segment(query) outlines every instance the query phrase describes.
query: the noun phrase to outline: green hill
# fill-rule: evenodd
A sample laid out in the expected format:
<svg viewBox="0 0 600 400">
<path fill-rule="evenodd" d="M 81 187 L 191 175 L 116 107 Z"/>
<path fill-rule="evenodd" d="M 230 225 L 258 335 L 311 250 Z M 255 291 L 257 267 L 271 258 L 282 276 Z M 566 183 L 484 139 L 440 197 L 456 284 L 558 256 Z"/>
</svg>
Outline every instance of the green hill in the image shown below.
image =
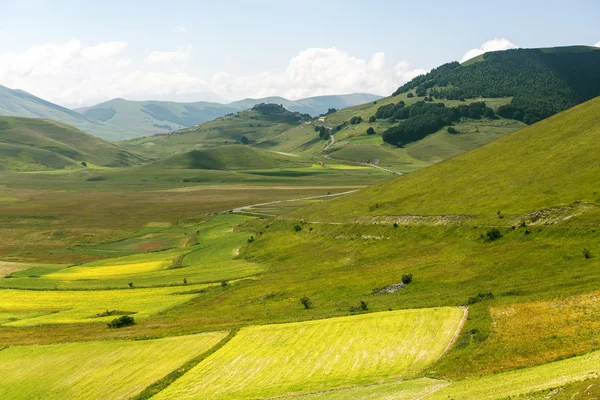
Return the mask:
<svg viewBox="0 0 600 400">
<path fill-rule="evenodd" d="M 309 167 L 310 163 L 304 159 L 297 156 L 273 152 L 241 145 L 231 145 L 195 150 L 185 153 L 172 156 L 166 159 L 153 164 L 148 164 L 148 168 L 158 166 L 164 168 L 197 169 L 216 170 L 270 169 L 277 168 L 288 168 Z"/>
<path fill-rule="evenodd" d="M 76 110 L 87 119 L 111 126 L 118 133 L 113 139 L 122 140 L 147 135 L 170 132 L 202 123 L 230 113 L 239 111 L 239 108 L 217 103 L 209 102 L 182 103 L 162 101 L 131 101 L 123 99 L 115 99 L 89 107 Z"/>
<path fill-rule="evenodd" d="M 431 167 L 329 203 L 302 210 L 310 218 L 347 218 L 363 216 L 400 215 L 461 215 L 494 217 L 500 209 L 502 215 L 519 215 L 553 207 L 564 207 L 574 204 L 597 204 L 600 198 L 596 189 L 600 184 L 600 167 L 597 162 L 599 149 L 598 140 L 600 133 L 600 97 L 592 100 L 474 150 Z"/>
<path fill-rule="evenodd" d="M 111 167 L 122 167 L 140 164 L 147 159 L 118 147 L 65 124 L 49 120 L 11 117 L 0 117 L 0 170 L 38 170 L 49 169 L 82 168 L 82 162 L 92 165 Z"/>
<path fill-rule="evenodd" d="M 244 111 L 262 103 L 269 103 L 282 105 L 289 110 L 314 116 L 327 112 L 331 108 L 339 109 L 379 99 L 380 96 L 365 94 L 350 94 L 344 95 L 320 96 L 293 101 L 280 97 L 270 97 L 258 99 L 246 99 L 225 104 L 213 102 L 198 102 L 186 103 L 162 101 L 131 101 L 123 99 L 115 99 L 89 107 L 77 109 L 86 119 L 97 123 L 99 127 L 108 128 L 114 131 L 108 138 L 114 140 L 123 140 L 155 134 L 168 133 L 207 122 L 228 114 Z M 89 131 L 100 136 L 107 134 L 94 130 Z"/>
<path fill-rule="evenodd" d="M 263 104 L 256 105 L 249 110 L 217 118 L 217 119 L 194 127 L 181 130 L 168 135 L 159 135 L 126 141 L 120 143 L 123 147 L 132 149 L 156 156 L 166 156 L 186 152 L 208 146 L 214 146 L 243 143 L 261 147 L 270 147 L 270 140 L 282 133 L 310 119 L 309 115 L 289 111 L 277 104 Z"/>
</svg>

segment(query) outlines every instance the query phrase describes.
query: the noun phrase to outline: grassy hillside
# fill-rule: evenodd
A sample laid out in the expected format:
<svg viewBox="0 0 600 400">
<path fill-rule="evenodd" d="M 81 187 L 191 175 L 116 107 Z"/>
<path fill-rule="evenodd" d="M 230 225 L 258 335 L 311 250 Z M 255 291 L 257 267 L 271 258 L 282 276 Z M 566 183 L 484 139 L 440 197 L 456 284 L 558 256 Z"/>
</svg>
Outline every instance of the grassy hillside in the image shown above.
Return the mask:
<svg viewBox="0 0 600 400">
<path fill-rule="evenodd" d="M 366 94 L 351 94 L 347 95 L 320 96 L 292 101 L 281 97 L 270 97 L 258 99 L 246 99 L 225 104 L 213 102 L 200 102 L 186 103 L 162 101 L 133 101 L 122 99 L 115 99 L 89 107 L 80 108 L 76 110 L 87 120 L 97 123 L 97 127 L 88 132 L 113 140 L 125 140 L 143 136 L 168 133 L 210 121 L 225 115 L 250 109 L 258 104 L 265 103 L 279 104 L 292 111 L 315 116 L 326 112 L 331 108 L 339 109 L 375 100 L 381 96 Z M 109 136 L 99 128 L 110 129 L 114 131 Z"/>
<path fill-rule="evenodd" d="M 115 131 L 114 140 L 123 140 L 160 133 L 167 133 L 209 121 L 224 115 L 239 111 L 239 107 L 209 102 L 183 103 L 160 101 L 133 101 L 122 99 L 114 99 L 109 101 L 77 110 L 87 119 L 111 126 Z"/>
<path fill-rule="evenodd" d="M 38 170 L 49 169 L 82 168 L 82 162 L 97 166 L 122 167 L 143 163 L 144 158 L 65 124 L 47 120 L 10 117 L 0 117 L 0 170 Z"/>
<path fill-rule="evenodd" d="M 273 112 L 262 110 L 256 106 L 249 110 L 218 118 L 212 121 L 190 128 L 178 131 L 168 135 L 160 135 L 126 141 L 120 143 L 123 147 L 137 150 L 155 156 L 163 156 L 186 152 L 204 147 L 232 144 L 244 141 L 251 145 L 262 147 L 271 147 L 269 140 L 311 118 L 304 114 L 294 113 L 274 104 L 269 104 L 275 108 Z"/>
<path fill-rule="evenodd" d="M 220 170 L 268 169 L 275 168 L 289 168 L 310 167 L 310 162 L 303 158 L 298 156 L 264 150 L 243 145 L 230 145 L 196 150 L 186 153 L 172 156 L 156 164 L 166 168 Z"/>
<path fill-rule="evenodd" d="M 600 184 L 600 170 L 596 161 L 598 149 L 597 138 L 600 133 L 600 97 L 488 144 L 480 148 L 429 168 L 330 203 L 302 211 L 312 218 L 345 218 L 361 216 L 394 215 L 439 215 L 443 214 L 494 215 L 500 210 L 502 214 L 521 214 L 550 207 L 568 206 L 576 202 L 596 204 L 600 198 L 594 188 Z"/>
</svg>

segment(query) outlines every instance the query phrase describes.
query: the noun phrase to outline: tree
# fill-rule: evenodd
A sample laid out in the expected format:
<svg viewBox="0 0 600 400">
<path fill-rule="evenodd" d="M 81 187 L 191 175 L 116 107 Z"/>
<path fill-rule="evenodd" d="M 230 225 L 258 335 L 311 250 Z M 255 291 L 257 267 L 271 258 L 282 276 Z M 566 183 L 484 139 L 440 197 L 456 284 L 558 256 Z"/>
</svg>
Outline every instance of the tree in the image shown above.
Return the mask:
<svg viewBox="0 0 600 400">
<path fill-rule="evenodd" d="M 242 136 L 240 140 L 241 143 L 245 145 L 247 145 L 249 143 L 249 139 L 245 136 Z"/>
<path fill-rule="evenodd" d="M 372 135 L 376 133 L 374 129 L 372 128 L 374 127 L 369 127 L 366 132 L 368 136 L 369 135 Z"/>
<path fill-rule="evenodd" d="M 84 161 L 82 161 L 81 164 L 83 167 L 87 167 L 87 163 Z"/>
<path fill-rule="evenodd" d="M 413 275 L 411 274 L 403 274 L 401 280 L 403 284 L 407 285 L 411 283 L 413 279 Z"/>
<path fill-rule="evenodd" d="M 372 123 L 376 122 L 377 119 L 376 116 L 371 116 L 368 121 L 370 123 Z"/>
<path fill-rule="evenodd" d="M 450 126 L 450 127 L 447 128 L 447 132 L 451 134 L 455 134 L 459 133 L 455 128 Z"/>
<path fill-rule="evenodd" d="M 486 236 L 489 241 L 493 241 L 502 237 L 503 236 L 501 232 L 498 228 L 493 228 L 486 232 Z"/>
<path fill-rule="evenodd" d="M 353 125 L 359 124 L 362 123 L 362 117 L 358 116 L 355 116 L 350 119 L 350 124 Z"/>
<path fill-rule="evenodd" d="M 304 306 L 304 308 L 308 310 L 309 309 L 312 307 L 312 301 L 305 295 L 299 299 L 300 303 Z"/>
<path fill-rule="evenodd" d="M 295 231 L 298 232 L 302 230 L 302 227 L 299 225 L 295 225 L 294 228 Z"/>
<path fill-rule="evenodd" d="M 415 95 L 411 92 L 410 91 L 407 95 L 407 98 L 413 98 L 414 96 Z"/>
</svg>

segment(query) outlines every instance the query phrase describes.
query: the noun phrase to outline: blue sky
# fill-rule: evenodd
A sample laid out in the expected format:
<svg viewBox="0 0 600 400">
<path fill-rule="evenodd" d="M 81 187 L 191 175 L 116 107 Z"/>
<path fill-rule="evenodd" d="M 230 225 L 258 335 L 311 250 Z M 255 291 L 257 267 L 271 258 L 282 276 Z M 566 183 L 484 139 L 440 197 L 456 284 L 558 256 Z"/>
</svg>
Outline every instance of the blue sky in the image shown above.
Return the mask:
<svg viewBox="0 0 600 400">
<path fill-rule="evenodd" d="M 368 91 L 383 95 L 414 75 L 448 61 L 459 60 L 469 51 L 495 39 L 507 39 L 489 44 L 486 49 L 513 47 L 539 47 L 576 44 L 594 45 L 600 41 L 600 1 L 459 1 L 260 1 L 105 1 L 92 3 L 77 1 L 0 1 L 3 23 L 0 27 L 0 37 L 11 39 L 0 41 L 0 84 L 20 88 L 67 106 L 86 105 L 113 97 L 169 99 L 173 100 L 236 99 L 250 96 L 279 95 L 295 97 L 346 92 Z"/>
</svg>

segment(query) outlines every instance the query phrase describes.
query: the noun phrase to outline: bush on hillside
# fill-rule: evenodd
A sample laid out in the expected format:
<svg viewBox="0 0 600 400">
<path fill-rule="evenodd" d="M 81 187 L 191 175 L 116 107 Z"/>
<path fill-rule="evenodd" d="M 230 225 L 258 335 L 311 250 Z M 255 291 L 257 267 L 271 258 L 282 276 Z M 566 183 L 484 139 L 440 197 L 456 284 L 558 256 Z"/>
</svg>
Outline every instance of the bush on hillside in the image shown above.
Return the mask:
<svg viewBox="0 0 600 400">
<path fill-rule="evenodd" d="M 477 295 L 469 298 L 467 302 L 468 305 L 474 304 L 483 301 L 487 300 L 494 299 L 495 295 L 491 292 L 487 292 L 489 293 L 480 293 Z"/>
<path fill-rule="evenodd" d="M 413 279 L 413 275 L 411 274 L 403 274 L 401 280 L 403 284 L 407 285 L 411 283 Z"/>
<path fill-rule="evenodd" d="M 451 134 L 455 134 L 460 133 L 453 127 L 451 126 L 447 128 L 447 132 Z"/>
<path fill-rule="evenodd" d="M 368 121 L 370 123 L 372 123 L 376 122 L 377 119 L 376 116 L 371 116 Z"/>
<path fill-rule="evenodd" d="M 367 135 L 374 135 L 376 133 L 374 129 L 371 127 L 369 127 L 366 132 Z"/>
<path fill-rule="evenodd" d="M 362 123 L 362 117 L 358 116 L 355 116 L 350 119 L 350 124 L 353 125 L 359 124 Z"/>
<path fill-rule="evenodd" d="M 414 96 L 415 95 L 411 92 L 410 91 L 407 95 L 407 98 L 413 98 Z"/>
<path fill-rule="evenodd" d="M 131 326 L 135 324 L 134 318 L 130 316 L 126 315 L 122 316 L 111 321 L 111 322 L 107 324 L 108 328 L 120 328 L 128 326 Z"/>
<path fill-rule="evenodd" d="M 300 303 L 304 306 L 304 308 L 308 310 L 309 309 L 312 307 L 312 301 L 305 295 L 299 299 Z"/>
<path fill-rule="evenodd" d="M 295 225 L 294 228 L 295 231 L 298 232 L 302 230 L 302 227 L 299 225 Z"/>
<path fill-rule="evenodd" d="M 486 237 L 489 241 L 493 241 L 498 239 L 502 237 L 503 236 L 501 232 L 498 228 L 492 228 L 486 232 Z"/>
</svg>

